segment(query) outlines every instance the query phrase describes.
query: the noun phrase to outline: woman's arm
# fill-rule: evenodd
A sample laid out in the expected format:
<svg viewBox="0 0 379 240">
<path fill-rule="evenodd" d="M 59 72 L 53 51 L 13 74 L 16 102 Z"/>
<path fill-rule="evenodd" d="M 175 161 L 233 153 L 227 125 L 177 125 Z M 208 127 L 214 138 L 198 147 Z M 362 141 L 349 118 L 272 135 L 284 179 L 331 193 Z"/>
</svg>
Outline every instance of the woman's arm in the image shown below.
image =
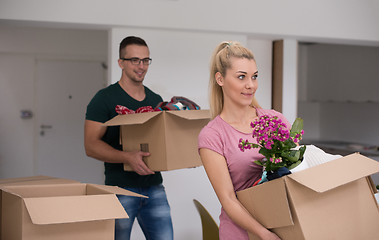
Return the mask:
<svg viewBox="0 0 379 240">
<path fill-rule="evenodd" d="M 253 233 L 262 239 L 266 240 L 281 240 L 276 235 L 268 230 L 253 218 L 250 214 L 237 199 L 235 193 L 228 169 L 225 158 L 219 154 L 213 151 L 208 149 L 202 148 L 200 151 L 200 156 L 209 179 L 223 208 L 230 218 L 238 225 L 244 229 L 248 231 Z"/>
</svg>

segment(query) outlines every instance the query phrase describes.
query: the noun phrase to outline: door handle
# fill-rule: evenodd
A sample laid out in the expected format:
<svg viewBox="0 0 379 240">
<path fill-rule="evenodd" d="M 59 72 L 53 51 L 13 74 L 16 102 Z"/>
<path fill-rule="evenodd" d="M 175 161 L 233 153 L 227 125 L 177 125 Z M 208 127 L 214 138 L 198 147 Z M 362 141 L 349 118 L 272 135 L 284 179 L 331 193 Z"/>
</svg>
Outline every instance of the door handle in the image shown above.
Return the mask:
<svg viewBox="0 0 379 240">
<path fill-rule="evenodd" d="M 52 127 L 52 125 L 46 125 L 42 124 L 41 126 L 40 124 L 41 131 L 40 132 L 40 136 L 44 136 L 45 134 L 45 130 L 47 129 L 51 129 Z"/>
</svg>

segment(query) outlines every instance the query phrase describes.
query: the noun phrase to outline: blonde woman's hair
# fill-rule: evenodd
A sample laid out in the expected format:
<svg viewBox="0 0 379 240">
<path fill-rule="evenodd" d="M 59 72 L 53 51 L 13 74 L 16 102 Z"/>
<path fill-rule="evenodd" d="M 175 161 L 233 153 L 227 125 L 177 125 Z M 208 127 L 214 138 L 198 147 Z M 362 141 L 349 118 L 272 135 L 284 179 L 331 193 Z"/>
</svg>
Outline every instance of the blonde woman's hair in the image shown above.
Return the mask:
<svg viewBox="0 0 379 240">
<path fill-rule="evenodd" d="M 255 60 L 252 52 L 248 49 L 243 46 L 238 42 L 232 41 L 224 41 L 219 44 L 216 48 L 211 58 L 210 73 L 209 85 L 210 107 L 211 115 L 212 119 L 221 113 L 223 108 L 223 104 L 224 98 L 221 86 L 219 86 L 214 75 L 218 72 L 224 77 L 227 69 L 231 68 L 231 62 L 230 60 L 232 57 L 237 58 L 245 58 L 251 60 Z M 258 108 L 260 107 L 254 96 L 252 101 L 251 106 Z"/>
</svg>

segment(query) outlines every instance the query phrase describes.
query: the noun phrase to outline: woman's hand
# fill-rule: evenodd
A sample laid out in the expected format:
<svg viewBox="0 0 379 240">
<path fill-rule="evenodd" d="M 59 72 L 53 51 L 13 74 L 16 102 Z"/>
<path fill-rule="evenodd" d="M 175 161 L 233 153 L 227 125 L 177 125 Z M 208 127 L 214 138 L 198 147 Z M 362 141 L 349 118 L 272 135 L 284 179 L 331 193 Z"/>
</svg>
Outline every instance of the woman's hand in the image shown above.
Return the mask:
<svg viewBox="0 0 379 240">
<path fill-rule="evenodd" d="M 268 230 L 269 231 L 265 231 L 265 232 L 261 237 L 262 240 L 281 240 L 276 234 Z"/>
</svg>

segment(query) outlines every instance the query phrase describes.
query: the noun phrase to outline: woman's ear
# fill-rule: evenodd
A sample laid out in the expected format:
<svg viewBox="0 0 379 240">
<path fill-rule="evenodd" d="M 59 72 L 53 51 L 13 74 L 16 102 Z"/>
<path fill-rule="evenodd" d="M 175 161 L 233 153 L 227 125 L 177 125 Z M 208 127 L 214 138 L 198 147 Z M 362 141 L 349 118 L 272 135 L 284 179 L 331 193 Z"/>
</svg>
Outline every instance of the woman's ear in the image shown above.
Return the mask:
<svg viewBox="0 0 379 240">
<path fill-rule="evenodd" d="M 219 72 L 218 71 L 215 75 L 216 82 L 217 82 L 219 86 L 223 86 L 223 77 L 221 73 Z"/>
</svg>

